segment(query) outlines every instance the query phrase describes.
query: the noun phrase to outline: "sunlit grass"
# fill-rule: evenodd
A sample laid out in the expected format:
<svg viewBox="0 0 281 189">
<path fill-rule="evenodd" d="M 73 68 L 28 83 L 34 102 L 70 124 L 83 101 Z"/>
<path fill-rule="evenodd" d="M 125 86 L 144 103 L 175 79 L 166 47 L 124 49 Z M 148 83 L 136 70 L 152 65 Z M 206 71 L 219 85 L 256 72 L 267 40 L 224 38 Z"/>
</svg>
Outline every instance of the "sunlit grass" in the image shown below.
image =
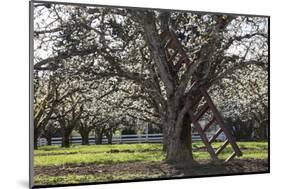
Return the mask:
<svg viewBox="0 0 281 189">
<path fill-rule="evenodd" d="M 35 155 L 58 154 L 65 154 L 84 153 L 100 153 L 109 152 L 113 150 L 119 150 L 117 151 L 128 150 L 144 151 L 147 150 L 161 150 L 163 145 L 159 144 L 116 144 L 114 145 L 84 145 L 86 146 L 80 145 L 73 145 L 69 148 L 63 148 L 59 146 L 47 146 L 39 147 L 38 150 L 35 150 Z"/>
<path fill-rule="evenodd" d="M 84 164 L 88 163 L 103 164 L 113 164 L 126 162 L 147 161 L 160 161 L 164 158 L 163 154 L 160 150 L 159 152 L 148 152 L 120 153 L 113 153 L 107 154 L 109 153 L 83 154 L 79 154 L 81 153 L 75 154 L 57 155 L 39 156 L 35 156 L 35 166 L 57 165 L 66 164 Z"/>
<path fill-rule="evenodd" d="M 117 145 L 94 145 L 86 146 L 76 145 L 69 148 L 62 148 L 58 146 L 51 146 L 41 147 L 37 150 L 35 150 L 35 166 L 48 166 L 53 165 L 76 164 L 85 164 L 89 163 L 102 164 L 112 164 L 128 162 L 145 161 L 160 161 L 164 160 L 165 156 L 164 152 L 162 150 L 162 144 L 119 144 Z M 239 147 L 242 149 L 243 155 L 240 159 L 248 158 L 259 159 L 263 159 L 268 158 L 268 144 L 265 142 L 238 142 Z M 200 160 L 206 160 L 211 158 L 209 154 L 204 147 L 204 144 L 200 142 L 194 142 L 193 145 L 193 154 L 195 159 Z M 219 157 L 225 159 L 231 154 L 232 150 L 229 144 L 221 153 Z M 216 142 L 211 145 L 216 148 L 223 144 L 220 142 Z"/>
<path fill-rule="evenodd" d="M 34 161 L 35 159 L 35 167 L 50 166 L 63 166 L 69 164 L 81 165 L 85 164 L 110 165 L 122 163 L 139 162 L 160 162 L 164 160 L 165 154 L 162 150 L 162 144 L 120 144 L 116 145 L 93 145 L 87 146 L 75 145 L 68 148 L 62 148 L 58 146 L 50 146 L 40 147 L 35 152 Z M 75 174 L 69 174 L 56 176 L 42 175 L 35 175 L 34 179 L 36 185 L 51 185 L 62 184 L 89 183 L 96 182 L 94 183 L 121 180 L 129 180 L 164 177 L 163 173 L 160 172 L 156 174 L 145 174 L 132 171 L 133 172 L 120 172 L 120 174 L 107 173 L 89 174 L 85 175 Z M 242 149 L 243 156 L 238 159 L 268 159 L 268 144 L 265 142 L 238 142 L 238 146 Z M 210 156 L 202 142 L 195 142 L 193 145 L 193 155 L 196 160 L 209 160 Z M 233 152 L 229 144 L 222 152 L 219 157 L 220 158 L 225 159 Z M 216 142 L 211 145 L 216 149 L 221 146 L 223 142 Z"/>
</svg>

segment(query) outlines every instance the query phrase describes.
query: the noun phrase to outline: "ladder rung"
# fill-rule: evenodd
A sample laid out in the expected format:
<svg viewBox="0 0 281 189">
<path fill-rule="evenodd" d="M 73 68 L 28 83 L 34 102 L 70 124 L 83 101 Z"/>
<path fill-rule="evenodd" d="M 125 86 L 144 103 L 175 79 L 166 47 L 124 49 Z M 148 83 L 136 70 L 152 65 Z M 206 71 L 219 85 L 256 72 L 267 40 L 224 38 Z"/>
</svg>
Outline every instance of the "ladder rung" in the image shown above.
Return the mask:
<svg viewBox="0 0 281 189">
<path fill-rule="evenodd" d="M 166 31 L 165 31 L 161 33 L 160 36 L 161 41 L 163 48 L 164 46 L 167 42 L 167 41 L 171 40 L 169 33 Z"/>
<path fill-rule="evenodd" d="M 167 48 L 170 44 L 172 41 L 172 39 L 168 39 L 164 44 L 164 48 Z"/>
<path fill-rule="evenodd" d="M 227 139 L 220 148 L 216 150 L 215 154 L 217 155 L 229 144 L 229 140 Z"/>
<path fill-rule="evenodd" d="M 227 162 L 233 159 L 236 155 L 236 153 L 234 152 L 224 161 Z"/>
<path fill-rule="evenodd" d="M 215 117 L 213 115 L 212 118 L 210 122 L 206 125 L 205 126 L 203 130 L 204 133 L 215 121 Z"/>
<path fill-rule="evenodd" d="M 209 141 L 209 143 L 210 143 L 214 142 L 217 137 L 221 134 L 222 130 L 221 128 L 219 129 L 218 129 L 214 135 Z"/>
<path fill-rule="evenodd" d="M 167 61 L 171 63 L 174 58 L 175 58 L 178 53 L 178 51 L 177 49 L 169 59 L 169 60 Z"/>
<path fill-rule="evenodd" d="M 206 102 L 201 109 L 199 111 L 195 117 L 196 121 L 200 119 L 200 118 L 209 108 L 208 104 Z"/>
</svg>

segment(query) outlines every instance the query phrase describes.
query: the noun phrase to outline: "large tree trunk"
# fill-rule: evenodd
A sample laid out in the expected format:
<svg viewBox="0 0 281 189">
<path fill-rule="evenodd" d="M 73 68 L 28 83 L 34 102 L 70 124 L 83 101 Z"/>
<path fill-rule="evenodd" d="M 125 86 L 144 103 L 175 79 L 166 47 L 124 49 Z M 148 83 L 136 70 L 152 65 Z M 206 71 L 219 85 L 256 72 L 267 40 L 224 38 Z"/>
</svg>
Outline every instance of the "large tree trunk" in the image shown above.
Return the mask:
<svg viewBox="0 0 281 189">
<path fill-rule="evenodd" d="M 191 121 L 187 114 L 189 108 L 193 102 L 193 97 L 197 96 L 198 91 L 194 87 L 193 92 L 191 92 L 187 95 L 185 91 L 189 79 L 190 80 L 195 68 L 194 66 L 186 70 L 183 76 L 179 77 L 175 71 L 171 66 L 171 62 L 168 62 L 156 25 L 155 13 L 147 13 L 143 15 L 139 15 L 139 19 L 143 21 L 144 27 L 144 36 L 149 48 L 160 79 L 162 81 L 165 88 L 166 98 L 160 99 L 159 104 L 162 105 L 155 107 L 161 112 L 161 120 L 163 127 L 163 148 L 166 152 L 166 160 L 168 163 L 189 165 L 193 165 L 194 162 L 192 154 L 191 127 Z M 163 29 L 167 29 L 168 27 L 166 18 L 162 23 Z M 159 95 L 153 95 L 156 102 L 159 100 Z M 156 86 L 156 90 L 161 91 L 157 88 Z M 158 83 L 158 80 L 154 81 Z"/>
<path fill-rule="evenodd" d="M 189 164 L 193 164 L 194 162 L 192 154 L 192 146 L 191 127 L 189 119 L 185 119 L 184 122 L 180 123 L 171 120 L 167 120 L 165 124 L 164 122 L 164 127 L 166 131 L 164 133 L 164 137 L 166 152 L 166 161 L 169 163 L 178 164 L 182 164 L 186 165 Z"/>
</svg>

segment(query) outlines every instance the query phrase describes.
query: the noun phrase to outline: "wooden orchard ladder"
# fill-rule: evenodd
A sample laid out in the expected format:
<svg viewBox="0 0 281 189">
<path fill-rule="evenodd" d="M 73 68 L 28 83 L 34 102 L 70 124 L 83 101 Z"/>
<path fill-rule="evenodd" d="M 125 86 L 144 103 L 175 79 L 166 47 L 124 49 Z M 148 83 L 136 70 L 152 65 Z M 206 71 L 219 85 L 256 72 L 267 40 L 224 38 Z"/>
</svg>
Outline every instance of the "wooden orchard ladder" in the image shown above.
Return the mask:
<svg viewBox="0 0 281 189">
<path fill-rule="evenodd" d="M 241 156 L 242 154 L 234 138 L 229 131 L 225 126 L 224 120 L 222 116 L 214 104 L 211 98 L 207 92 L 207 89 L 200 87 L 200 93 L 197 97 L 193 105 L 188 111 L 188 113 L 196 131 L 198 132 L 210 155 L 213 161 L 219 160 L 218 156 L 226 147 L 229 143 L 231 145 L 233 152 L 225 161 L 230 161 L 236 156 Z M 188 64 L 188 59 L 186 55 L 186 52 L 179 41 L 177 36 L 173 30 L 169 29 L 161 33 L 160 37 L 162 41 L 162 45 L 165 50 L 166 57 L 168 62 L 171 66 L 176 73 L 180 68 L 182 64 Z M 221 147 L 215 150 L 212 146 L 212 144 L 217 138 L 223 132 L 226 138 Z M 208 138 L 205 133 L 215 122 L 220 127 L 211 138 Z M 212 116 L 211 120 L 203 127 L 200 125 L 199 121 L 208 111 Z M 204 102 L 197 112 L 192 108 L 198 106 L 199 102 Z M 192 86 L 196 85 L 195 81 Z"/>
<path fill-rule="evenodd" d="M 203 104 L 195 114 L 194 112 L 195 110 L 190 109 L 189 108 L 188 113 L 194 126 L 194 127 L 199 134 L 208 151 L 211 156 L 212 160 L 218 160 L 218 156 L 225 148 L 229 143 L 232 147 L 233 153 L 224 161 L 228 161 L 232 160 L 235 156 L 241 156 L 242 154 L 234 138 L 229 131 L 225 126 L 224 120 L 222 116 L 214 104 L 206 89 L 200 87 L 200 91 L 202 96 L 200 99 Z M 217 137 L 222 133 L 224 134 L 226 139 L 225 140 L 221 146 L 216 150 L 215 151 L 211 144 L 217 139 Z M 208 138 L 205 133 L 213 124 L 214 126 L 216 122 L 219 127 L 219 128 L 212 137 Z M 202 127 L 199 122 L 200 118 L 201 118 L 209 111 L 210 114 L 211 112 L 211 119 L 207 124 Z"/>
</svg>

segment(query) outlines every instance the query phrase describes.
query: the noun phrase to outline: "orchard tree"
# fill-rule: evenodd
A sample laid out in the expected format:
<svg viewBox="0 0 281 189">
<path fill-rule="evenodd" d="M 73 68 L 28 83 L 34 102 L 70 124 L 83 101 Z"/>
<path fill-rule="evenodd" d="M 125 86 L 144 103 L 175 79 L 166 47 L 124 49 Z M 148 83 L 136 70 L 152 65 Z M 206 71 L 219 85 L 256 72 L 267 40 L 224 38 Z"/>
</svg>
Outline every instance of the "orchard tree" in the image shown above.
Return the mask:
<svg viewBox="0 0 281 189">
<path fill-rule="evenodd" d="M 40 80 L 39 77 L 39 73 L 35 73 L 34 76 L 34 148 L 37 149 L 37 144 L 38 138 L 40 135 L 46 128 L 51 117 L 57 104 L 63 99 L 56 96 L 56 91 L 58 86 L 54 80 L 53 80 L 51 75 L 40 73 L 42 74 Z"/>
<path fill-rule="evenodd" d="M 47 142 L 47 145 L 52 145 L 52 137 L 57 136 L 58 136 L 59 130 L 60 132 L 59 123 L 55 120 L 50 119 L 48 122 L 48 123 L 43 129 L 42 127 L 42 132 L 41 136 L 45 138 L 46 138 Z"/>
<path fill-rule="evenodd" d="M 81 100 L 80 98 L 74 95 L 70 95 L 70 96 L 63 105 L 64 106 L 60 107 L 57 109 L 56 110 L 57 119 L 60 125 L 60 127 L 62 138 L 62 147 L 70 147 L 70 144 L 69 139 L 73 130 L 79 122 L 79 120 L 83 112 L 83 105 L 80 104 Z"/>
<path fill-rule="evenodd" d="M 89 145 L 89 136 L 90 132 L 94 130 L 96 135 L 96 144 L 100 144 L 102 143 L 103 131 L 104 126 L 109 119 L 109 115 L 105 116 L 106 114 L 103 108 L 101 107 L 105 105 L 104 104 L 100 102 L 98 102 L 93 96 L 91 100 L 84 103 L 84 112 L 83 112 L 79 121 L 79 124 L 77 125 L 77 129 L 80 134 L 82 138 L 82 145 Z"/>
</svg>

